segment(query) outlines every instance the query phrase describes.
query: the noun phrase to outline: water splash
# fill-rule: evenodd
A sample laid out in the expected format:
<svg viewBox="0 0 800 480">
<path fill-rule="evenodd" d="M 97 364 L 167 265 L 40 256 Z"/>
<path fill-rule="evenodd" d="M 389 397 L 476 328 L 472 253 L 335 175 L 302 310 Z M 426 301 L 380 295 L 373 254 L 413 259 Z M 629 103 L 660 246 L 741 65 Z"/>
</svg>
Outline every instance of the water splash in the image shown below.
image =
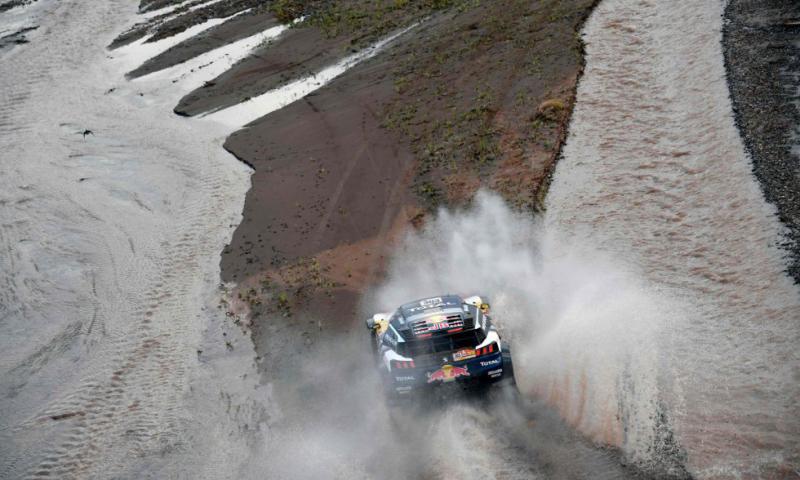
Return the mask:
<svg viewBox="0 0 800 480">
<path fill-rule="evenodd" d="M 661 406 L 664 383 L 661 373 L 665 360 L 659 338 L 674 325 L 672 320 L 684 307 L 666 289 L 658 288 L 643 279 L 632 265 L 597 251 L 591 238 L 569 237 L 526 214 L 512 212 L 499 197 L 480 191 L 471 209 L 459 212 L 440 211 L 435 221 L 422 231 L 408 237 L 393 260 L 387 280 L 367 301 L 378 311 L 408 300 L 445 292 L 468 294 L 476 292 L 490 297 L 496 323 L 513 342 L 514 364 L 521 390 L 528 395 L 545 399 L 557 408 L 565 419 L 595 441 L 623 448 L 630 460 L 643 464 L 657 464 L 661 470 L 676 468 L 676 459 L 663 456 L 676 453 L 664 431 L 669 431 Z"/>
</svg>

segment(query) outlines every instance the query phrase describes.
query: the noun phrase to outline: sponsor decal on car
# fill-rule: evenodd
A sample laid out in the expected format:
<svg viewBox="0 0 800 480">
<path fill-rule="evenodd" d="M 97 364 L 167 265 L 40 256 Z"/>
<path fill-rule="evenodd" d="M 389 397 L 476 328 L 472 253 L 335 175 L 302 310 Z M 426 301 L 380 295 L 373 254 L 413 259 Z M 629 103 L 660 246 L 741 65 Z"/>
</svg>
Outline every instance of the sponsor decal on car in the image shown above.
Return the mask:
<svg viewBox="0 0 800 480">
<path fill-rule="evenodd" d="M 443 315 L 433 315 L 419 321 L 413 323 L 413 333 L 416 335 L 424 335 L 439 331 L 455 329 L 463 329 L 464 323 L 459 315 L 453 315 L 449 316 Z"/>
<path fill-rule="evenodd" d="M 466 348 L 461 350 L 454 352 L 453 355 L 453 360 L 456 362 L 476 357 L 476 353 L 475 349 L 471 348 Z"/>
<path fill-rule="evenodd" d="M 449 365 L 444 365 L 439 369 L 428 374 L 428 383 L 432 383 L 436 381 L 449 382 L 453 381 L 457 378 L 463 376 L 469 376 L 469 373 L 466 367 L 460 367 Z"/>
<path fill-rule="evenodd" d="M 416 377 L 412 376 L 396 376 L 395 379 L 396 381 L 401 382 L 405 382 L 414 381 Z"/>
<path fill-rule="evenodd" d="M 417 312 L 432 309 L 446 305 L 446 304 L 441 297 L 433 297 L 435 298 L 426 299 L 419 302 L 418 306 L 413 306 L 406 308 L 410 312 Z"/>
<path fill-rule="evenodd" d="M 437 331 L 445 329 L 448 329 L 450 326 L 449 322 L 448 322 L 444 320 L 438 320 L 436 321 L 428 324 L 427 327 L 427 331 L 431 332 L 432 331 Z"/>
<path fill-rule="evenodd" d="M 498 369 L 492 370 L 488 372 L 488 375 L 491 377 L 496 377 L 501 375 L 503 371 L 502 367 Z"/>
<path fill-rule="evenodd" d="M 494 360 L 488 361 L 481 361 L 480 364 L 482 367 L 486 367 L 495 365 L 499 365 L 501 362 L 501 360 L 499 358 Z"/>
<path fill-rule="evenodd" d="M 432 297 L 434 298 L 425 299 L 419 302 L 420 306 L 424 307 L 425 308 L 431 308 L 439 306 L 443 304 L 444 303 L 442 298 L 440 297 Z"/>
</svg>

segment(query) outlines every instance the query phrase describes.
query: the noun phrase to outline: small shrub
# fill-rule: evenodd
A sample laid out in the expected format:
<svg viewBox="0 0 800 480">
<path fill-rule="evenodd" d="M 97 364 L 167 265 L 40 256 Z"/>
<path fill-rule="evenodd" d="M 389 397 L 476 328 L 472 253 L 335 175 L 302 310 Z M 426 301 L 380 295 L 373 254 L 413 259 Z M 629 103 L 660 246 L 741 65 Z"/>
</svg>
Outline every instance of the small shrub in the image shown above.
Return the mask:
<svg viewBox="0 0 800 480">
<path fill-rule="evenodd" d="M 270 9 L 278 21 L 287 24 L 302 16 L 304 10 L 303 5 L 299 0 L 275 0 L 271 6 Z"/>
<path fill-rule="evenodd" d="M 562 100 L 558 99 L 550 99 L 543 102 L 538 106 L 537 111 L 539 113 L 544 113 L 548 111 L 559 111 L 563 110 L 566 106 Z"/>
</svg>

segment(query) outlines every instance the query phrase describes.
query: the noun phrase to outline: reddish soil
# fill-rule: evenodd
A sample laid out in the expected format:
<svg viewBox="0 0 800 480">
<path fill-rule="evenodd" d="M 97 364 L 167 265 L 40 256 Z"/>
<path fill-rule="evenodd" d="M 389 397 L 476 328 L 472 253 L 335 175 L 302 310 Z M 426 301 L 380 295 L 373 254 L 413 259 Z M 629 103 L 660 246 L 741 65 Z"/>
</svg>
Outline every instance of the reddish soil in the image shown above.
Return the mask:
<svg viewBox="0 0 800 480">
<path fill-rule="evenodd" d="M 254 166 L 253 185 L 245 201 L 244 219 L 222 259 L 223 279 L 239 282 L 303 258 L 321 256 L 333 270 L 331 276 L 353 291 L 360 291 L 378 265 L 392 234 L 402 230 L 396 222 L 405 223 L 416 215 L 415 200 L 409 189 L 414 158 L 400 136 L 380 127 L 380 114 L 369 107 L 392 91 L 390 79 L 379 74 L 380 65 L 373 64 L 347 76 L 346 90 L 339 81 L 321 92 L 262 119 L 231 136 L 224 147 Z"/>
</svg>

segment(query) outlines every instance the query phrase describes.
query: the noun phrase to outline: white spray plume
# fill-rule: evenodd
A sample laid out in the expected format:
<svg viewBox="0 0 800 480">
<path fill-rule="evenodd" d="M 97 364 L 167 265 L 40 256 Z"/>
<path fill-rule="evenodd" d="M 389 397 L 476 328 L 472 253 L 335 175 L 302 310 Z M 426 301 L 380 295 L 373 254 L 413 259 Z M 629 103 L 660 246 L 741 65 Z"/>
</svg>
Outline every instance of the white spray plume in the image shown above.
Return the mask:
<svg viewBox="0 0 800 480">
<path fill-rule="evenodd" d="M 593 441 L 621 448 L 630 459 L 641 463 L 664 462 L 653 458 L 670 449 L 664 443 L 663 388 L 667 381 L 660 371 L 659 332 L 667 327 L 676 307 L 664 303 L 670 296 L 647 285 L 631 267 L 594 249 L 590 238 L 567 238 L 530 215 L 511 211 L 498 196 L 480 191 L 469 210 L 453 212 L 443 210 L 421 231 L 407 236 L 391 264 L 387 280 L 365 302 L 376 311 L 387 311 L 408 300 L 445 293 L 480 294 L 490 298 L 495 323 L 512 342 L 517 380 L 524 395 L 542 398 L 557 409 L 565 420 Z"/>
</svg>

